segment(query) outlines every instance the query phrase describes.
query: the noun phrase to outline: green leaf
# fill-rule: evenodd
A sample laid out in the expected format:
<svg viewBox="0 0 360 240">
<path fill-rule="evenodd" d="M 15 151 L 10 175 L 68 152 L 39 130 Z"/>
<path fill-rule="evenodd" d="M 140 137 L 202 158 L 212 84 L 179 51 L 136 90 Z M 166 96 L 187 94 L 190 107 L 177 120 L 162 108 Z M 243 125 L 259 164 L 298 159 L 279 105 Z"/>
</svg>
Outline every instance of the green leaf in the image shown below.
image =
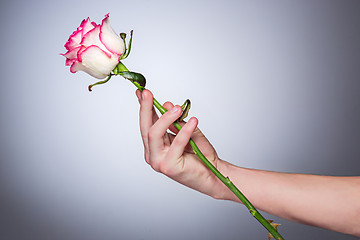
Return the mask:
<svg viewBox="0 0 360 240">
<path fill-rule="evenodd" d="M 181 107 L 183 111 L 181 115 L 178 120 L 179 121 L 181 121 L 185 119 L 188 115 L 191 105 L 191 103 L 189 99 L 187 99 Z"/>
<path fill-rule="evenodd" d="M 122 71 L 118 73 L 118 74 L 122 76 L 126 79 L 130 80 L 130 81 L 139 83 L 141 85 L 139 86 L 145 87 L 146 83 L 146 79 L 145 78 L 142 74 L 134 72 L 126 71 Z"/>
</svg>

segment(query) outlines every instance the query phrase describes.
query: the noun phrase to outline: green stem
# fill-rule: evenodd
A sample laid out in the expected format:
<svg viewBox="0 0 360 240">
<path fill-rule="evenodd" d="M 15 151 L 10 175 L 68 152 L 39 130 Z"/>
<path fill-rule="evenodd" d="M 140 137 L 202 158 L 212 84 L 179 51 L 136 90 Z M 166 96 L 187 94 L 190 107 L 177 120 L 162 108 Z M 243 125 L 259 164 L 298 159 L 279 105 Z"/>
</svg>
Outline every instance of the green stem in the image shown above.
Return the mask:
<svg viewBox="0 0 360 240">
<path fill-rule="evenodd" d="M 249 211 L 253 216 L 255 218 L 262 224 L 275 239 L 280 240 L 284 239 L 272 225 L 271 225 L 269 221 L 264 218 L 260 213 L 251 203 L 239 189 L 231 182 L 229 178 L 220 173 L 216 167 L 204 156 L 195 143 L 191 138 L 189 142 L 194 152 L 206 166 L 234 193 L 249 210 Z M 155 107 L 159 110 L 161 114 L 164 114 L 167 110 L 153 97 L 153 103 Z M 142 92 L 145 88 L 136 82 L 132 83 Z M 181 126 L 177 121 L 172 124 L 179 130 L 181 129 Z M 128 69 L 121 63 L 121 68 L 123 71 Z"/>
<path fill-rule="evenodd" d="M 100 84 L 103 84 L 109 81 L 112 76 L 112 74 L 111 74 L 105 79 L 107 80 L 100 81 L 94 84 L 88 86 L 88 90 L 91 92 L 92 91 L 92 87 Z"/>
</svg>

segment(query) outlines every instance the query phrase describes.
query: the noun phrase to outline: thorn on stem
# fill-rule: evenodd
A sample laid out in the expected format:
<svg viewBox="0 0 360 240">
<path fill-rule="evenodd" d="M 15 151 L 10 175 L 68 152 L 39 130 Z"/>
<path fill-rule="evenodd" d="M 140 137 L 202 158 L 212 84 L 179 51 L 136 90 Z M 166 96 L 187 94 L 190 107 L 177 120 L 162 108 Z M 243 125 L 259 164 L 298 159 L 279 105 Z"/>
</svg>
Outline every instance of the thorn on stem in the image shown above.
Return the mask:
<svg viewBox="0 0 360 240">
<path fill-rule="evenodd" d="M 282 224 L 274 223 L 273 224 L 273 220 L 267 220 L 277 232 L 277 227 L 281 225 Z M 268 235 L 268 240 L 272 239 L 270 238 L 275 238 L 270 232 Z M 277 240 L 281 240 L 280 236 L 278 239 L 277 237 Z"/>
</svg>

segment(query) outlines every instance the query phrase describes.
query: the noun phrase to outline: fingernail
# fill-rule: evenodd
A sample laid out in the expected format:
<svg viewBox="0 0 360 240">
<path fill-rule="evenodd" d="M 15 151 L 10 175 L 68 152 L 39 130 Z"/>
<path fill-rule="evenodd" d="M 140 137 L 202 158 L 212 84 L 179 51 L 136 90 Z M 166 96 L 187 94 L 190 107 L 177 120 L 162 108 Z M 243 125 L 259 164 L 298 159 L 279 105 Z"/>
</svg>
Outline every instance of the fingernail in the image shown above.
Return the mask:
<svg viewBox="0 0 360 240">
<path fill-rule="evenodd" d="M 193 125 L 196 123 L 196 122 L 194 118 L 190 118 L 188 122 L 188 124 Z"/>
<path fill-rule="evenodd" d="M 179 108 L 176 106 L 174 106 L 170 111 L 171 113 L 175 113 L 179 111 Z"/>
</svg>

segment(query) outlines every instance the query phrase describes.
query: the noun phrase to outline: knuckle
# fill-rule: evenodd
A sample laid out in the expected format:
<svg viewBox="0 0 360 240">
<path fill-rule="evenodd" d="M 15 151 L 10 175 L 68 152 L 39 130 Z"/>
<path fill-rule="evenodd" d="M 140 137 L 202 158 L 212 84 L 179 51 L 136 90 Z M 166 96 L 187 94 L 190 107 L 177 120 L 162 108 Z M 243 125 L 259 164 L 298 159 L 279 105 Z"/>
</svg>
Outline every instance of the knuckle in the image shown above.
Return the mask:
<svg viewBox="0 0 360 240">
<path fill-rule="evenodd" d="M 154 128 L 150 128 L 148 134 L 148 138 L 150 141 L 156 138 L 156 132 Z"/>
<path fill-rule="evenodd" d="M 169 172 L 169 170 L 168 165 L 166 161 L 162 161 L 161 163 L 160 161 L 158 168 L 159 166 L 159 172 L 160 172 L 165 175 L 168 176 Z"/>
<path fill-rule="evenodd" d="M 153 170 L 155 170 L 157 172 L 164 174 L 164 175 L 169 176 L 170 173 L 171 175 L 171 170 L 168 165 L 167 162 L 168 161 L 159 161 L 155 162 L 151 162 L 151 164 L 150 164 Z"/>
<path fill-rule="evenodd" d="M 149 164 L 154 171 L 159 172 L 160 172 L 160 168 L 161 160 L 160 162 L 159 158 L 155 158 L 153 154 L 152 155 L 150 151 L 148 155 Z"/>
<path fill-rule="evenodd" d="M 170 102 L 168 101 L 164 103 L 163 106 L 164 108 L 168 110 L 172 108 L 174 105 Z"/>
<path fill-rule="evenodd" d="M 202 132 L 201 131 L 197 126 L 193 132 L 194 134 L 198 135 L 202 135 Z"/>
<path fill-rule="evenodd" d="M 159 163 L 155 162 L 150 162 L 150 165 L 154 171 L 159 172 L 161 172 L 160 169 Z"/>
</svg>

